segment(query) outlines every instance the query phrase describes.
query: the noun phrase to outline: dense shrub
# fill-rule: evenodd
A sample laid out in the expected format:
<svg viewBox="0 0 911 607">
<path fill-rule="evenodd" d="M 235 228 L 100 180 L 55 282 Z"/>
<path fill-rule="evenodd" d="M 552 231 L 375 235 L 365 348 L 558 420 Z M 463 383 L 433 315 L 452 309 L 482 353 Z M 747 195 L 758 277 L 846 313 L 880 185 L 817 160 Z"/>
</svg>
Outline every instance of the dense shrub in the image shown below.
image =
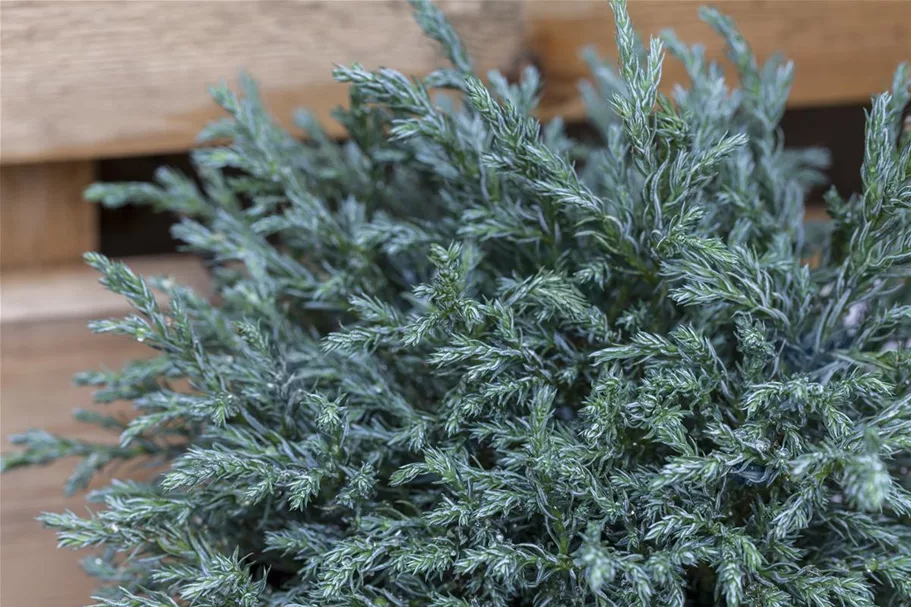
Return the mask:
<svg viewBox="0 0 911 607">
<path fill-rule="evenodd" d="M 97 401 L 131 400 L 138 414 L 129 420 L 83 411 L 82 418 L 121 433 L 118 446 L 83 442 L 36 431 L 17 437 L 25 449 L 6 456 L 5 469 L 81 456 L 68 488 L 80 490 L 97 471 L 123 460 L 166 462 L 165 471 L 152 482 L 117 481 L 90 494 L 91 514 L 45 514 L 65 547 L 100 546 L 85 567 L 108 584 L 98 601 L 110 606 L 685 606 L 906 606 L 911 604 L 911 310 L 907 280 L 911 266 L 911 141 L 899 129 L 909 94 L 907 66 L 898 69 L 891 92 L 875 99 L 868 116 L 862 194 L 825 197 L 831 221 L 812 230 L 802 222 L 807 192 L 822 181 L 825 152 L 785 149 L 778 127 L 792 78 L 792 64 L 774 59 L 760 67 L 729 19 L 708 9 L 702 15 L 724 38 L 741 86 L 729 89 L 718 66 L 670 35 L 641 47 L 620 0 L 615 3 L 619 63 L 616 71 L 590 56 L 595 84 L 582 89 L 598 143 L 571 142 L 558 120 L 542 126 L 534 117 L 540 77 L 530 68 L 516 85 L 494 72 L 483 84 L 446 19 L 432 6 L 416 1 L 417 21 L 444 49 L 452 65 L 415 81 L 389 69 L 337 68 L 336 79 L 351 84 L 351 107 L 335 114 L 349 133 L 345 143 L 332 142 L 306 113 L 297 118 L 308 137 L 298 140 L 271 122 L 249 82 L 241 98 L 222 87 L 214 96 L 231 117 L 208 128 L 205 138 L 232 143 L 194 152 L 200 182 L 165 169 L 156 183 L 96 184 L 87 195 L 108 205 L 143 203 L 183 215 L 173 234 L 209 263 L 217 291 L 211 302 L 167 280 L 144 279 L 100 254 L 86 256 L 107 287 L 131 301 L 135 315 L 94 323 L 96 332 L 129 335 L 157 350 L 158 357 L 77 379 L 97 388 Z M 665 49 L 685 64 L 692 83 L 669 98 L 658 91 Z M 171 296 L 167 307 L 155 302 L 153 287 Z"/>
</svg>

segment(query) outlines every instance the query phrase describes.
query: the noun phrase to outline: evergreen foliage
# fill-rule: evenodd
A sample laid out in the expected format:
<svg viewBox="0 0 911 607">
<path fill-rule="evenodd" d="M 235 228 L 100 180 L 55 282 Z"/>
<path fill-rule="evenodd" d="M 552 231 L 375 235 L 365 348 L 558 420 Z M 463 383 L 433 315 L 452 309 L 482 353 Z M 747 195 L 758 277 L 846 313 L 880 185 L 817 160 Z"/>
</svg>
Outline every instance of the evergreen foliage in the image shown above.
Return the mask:
<svg viewBox="0 0 911 607">
<path fill-rule="evenodd" d="M 4 469 L 80 457 L 67 489 L 78 492 L 101 469 L 122 461 L 167 464 L 153 482 L 117 481 L 90 493 L 91 513 L 43 515 L 66 548 L 100 547 L 84 566 L 106 583 L 96 600 L 107 607 L 406 606 L 459 607 L 555 606 L 900 607 L 911 603 L 911 138 L 901 134 L 901 114 L 910 97 L 906 65 L 869 111 L 861 195 L 826 195 L 831 222 L 812 232 L 802 221 L 807 192 L 822 181 L 824 151 L 785 149 L 778 129 L 794 71 L 778 57 L 760 66 L 730 20 L 709 9 L 701 15 L 725 40 L 741 86 L 733 89 L 699 46 L 688 47 L 669 34 L 641 45 L 621 0 L 615 0 L 618 69 L 589 56 L 594 81 L 582 90 L 599 143 L 572 142 L 558 120 L 543 126 L 534 118 L 540 76 L 529 67 L 516 85 L 494 72 L 482 83 L 446 18 L 424 0 L 414 0 L 417 22 L 444 50 L 452 65 L 415 80 L 390 69 L 337 68 L 335 78 L 350 85 L 350 108 L 335 113 L 349 133 L 345 143 L 332 142 L 306 112 L 296 116 L 304 141 L 275 126 L 248 81 L 241 96 L 221 87 L 213 95 L 231 117 L 206 129 L 204 140 L 231 141 L 194 152 L 201 182 L 165 169 L 155 183 L 95 184 L 87 196 L 108 205 L 142 203 L 183 215 L 173 234 L 210 264 L 218 295 L 210 301 L 166 279 L 145 278 L 98 254 L 86 255 L 107 288 L 129 299 L 136 314 L 91 325 L 96 332 L 128 335 L 158 351 L 155 358 L 77 377 L 102 403 L 131 400 L 138 414 L 127 420 L 88 411 L 79 416 L 120 434 L 119 445 L 83 442 L 36 431 L 16 437 L 23 450 L 5 456 Z M 668 98 L 658 91 L 665 51 L 684 63 L 693 83 Z M 157 304 L 154 289 L 170 295 L 169 305 Z"/>
</svg>

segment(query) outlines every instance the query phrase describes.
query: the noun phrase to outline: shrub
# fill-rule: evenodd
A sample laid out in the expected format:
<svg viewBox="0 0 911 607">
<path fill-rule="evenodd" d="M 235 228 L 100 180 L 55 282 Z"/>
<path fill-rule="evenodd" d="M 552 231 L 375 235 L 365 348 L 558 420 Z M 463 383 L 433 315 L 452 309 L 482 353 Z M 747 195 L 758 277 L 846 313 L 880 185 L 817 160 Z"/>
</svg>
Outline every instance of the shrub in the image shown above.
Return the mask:
<svg viewBox="0 0 911 607">
<path fill-rule="evenodd" d="M 785 149 L 778 126 L 792 79 L 792 65 L 775 58 L 761 67 L 729 19 L 709 9 L 701 15 L 725 40 L 741 86 L 729 90 L 719 67 L 669 34 L 642 48 L 620 0 L 615 1 L 618 70 L 589 57 L 595 82 L 582 88 L 598 143 L 570 141 L 558 120 L 543 126 L 534 118 L 540 76 L 529 67 L 516 85 L 493 72 L 483 84 L 446 19 L 431 5 L 415 1 L 416 18 L 452 63 L 417 81 L 392 70 L 339 67 L 334 76 L 350 86 L 350 107 L 335 113 L 348 132 L 345 143 L 332 142 L 307 113 L 298 116 L 303 142 L 275 126 L 248 81 L 242 98 L 221 87 L 214 96 L 231 117 L 206 129 L 204 139 L 232 142 L 194 152 L 200 182 L 165 169 L 155 183 L 95 184 L 87 197 L 107 204 L 142 203 L 183 215 L 173 234 L 208 261 L 217 293 L 211 302 L 165 279 L 143 278 L 99 254 L 86 255 L 107 288 L 127 298 L 137 313 L 92 324 L 95 332 L 128 335 L 156 350 L 158 357 L 77 377 L 101 402 L 132 400 L 137 415 L 129 419 L 84 412 L 82 417 L 120 433 L 119 445 L 83 442 L 36 431 L 17 437 L 24 449 L 5 457 L 4 469 L 80 456 L 68 490 L 81 490 L 96 472 L 123 459 L 166 464 L 153 482 L 117 481 L 89 494 L 93 512 L 43 515 L 66 547 L 100 546 L 85 568 L 106 582 L 98 604 L 112 606 L 685 606 L 906 606 L 911 604 L 911 310 L 907 278 L 911 267 L 911 138 L 900 134 L 901 113 L 909 98 L 907 65 L 897 71 L 891 93 L 876 97 L 868 116 L 862 195 L 825 197 L 831 221 L 811 232 L 802 220 L 807 192 L 822 181 L 825 152 Z M 665 48 L 684 64 L 693 83 L 668 98 L 658 91 Z M 152 288 L 170 295 L 168 306 L 157 304 Z"/>
</svg>

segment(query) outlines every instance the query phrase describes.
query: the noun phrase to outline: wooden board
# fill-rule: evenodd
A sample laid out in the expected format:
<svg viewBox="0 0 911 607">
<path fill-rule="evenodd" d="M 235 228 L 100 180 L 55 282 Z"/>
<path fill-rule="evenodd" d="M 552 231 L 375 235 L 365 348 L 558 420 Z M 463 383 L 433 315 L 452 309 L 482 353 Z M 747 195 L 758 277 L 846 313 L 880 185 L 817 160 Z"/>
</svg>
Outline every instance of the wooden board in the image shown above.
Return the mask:
<svg viewBox="0 0 911 607">
<path fill-rule="evenodd" d="M 0 344 L 0 386 L 2 450 L 11 449 L 7 436 L 33 427 L 84 438 L 113 440 L 113 436 L 91 431 L 71 420 L 72 409 L 93 407 L 89 390 L 74 388 L 69 381 L 73 373 L 101 365 L 116 367 L 126 360 L 148 355 L 149 349 L 124 338 L 90 335 L 82 319 L 35 324 L 3 326 Z M 76 461 L 65 461 L 46 468 L 17 470 L 0 476 L 0 572 L 0 604 L 40 607 L 81 607 L 90 603 L 89 598 L 96 584 L 79 566 L 79 559 L 87 554 L 56 548 L 55 533 L 42 527 L 35 519 L 41 512 L 86 511 L 85 496 L 64 497 L 63 486 Z"/>
<path fill-rule="evenodd" d="M 8 435 L 33 428 L 85 438 L 116 440 L 114 436 L 72 421 L 72 409 L 93 407 L 90 389 L 72 387 L 71 377 L 74 372 L 105 366 L 115 369 L 128 360 L 148 356 L 155 351 L 123 337 L 91 335 L 86 326 L 88 319 L 126 313 L 127 308 L 119 298 L 107 294 L 97 283 L 97 274 L 81 267 L 47 273 L 5 273 L 0 281 L 0 431 L 2 450 L 9 450 Z M 90 603 L 89 598 L 96 583 L 83 573 L 78 563 L 84 553 L 56 549 L 54 533 L 39 526 L 35 519 L 42 511 L 85 510 L 84 496 L 64 497 L 62 487 L 75 462 L 63 462 L 46 468 L 14 471 L 0 477 L 0 604 L 36 607 L 80 607 Z M 205 293 L 207 288 L 205 272 L 197 261 L 177 256 L 140 259 L 130 263 L 138 272 L 168 275 Z M 116 471 L 115 476 L 125 477 L 137 473 L 127 467 Z"/>
<path fill-rule="evenodd" d="M 106 290 L 98 284 L 99 274 L 83 263 L 78 263 L 37 272 L 31 271 L 9 272 L 0 278 L 0 327 L 6 328 L 10 325 L 122 315 L 130 311 L 125 299 Z M 208 275 L 201 262 L 194 257 L 178 254 L 129 258 L 125 261 L 133 271 L 141 275 L 161 275 L 172 277 L 177 284 L 208 288 Z"/>
<path fill-rule="evenodd" d="M 383 64 L 412 73 L 422 73 L 443 63 L 434 46 L 423 39 L 404 0 L 328 0 L 211 2 L 206 0 L 109 2 L 102 0 L 45 1 L 7 0 L 1 3 L 0 101 L 2 117 L 0 162 L 9 163 L 182 151 L 190 147 L 202 125 L 221 114 L 211 103 L 205 86 L 233 78 L 242 67 L 258 78 L 272 112 L 286 123 L 294 108 L 308 106 L 325 119 L 330 109 L 345 101 L 344 88 L 330 81 L 331 66 L 358 60 L 371 67 Z M 792 103 L 799 106 L 862 102 L 888 85 L 890 74 L 900 60 L 911 60 L 911 0 L 789 0 L 718 0 L 712 3 L 735 18 L 761 58 L 781 49 L 798 64 Z M 443 0 L 441 4 L 465 38 L 482 71 L 495 66 L 509 70 L 530 56 L 539 63 L 547 79 L 544 115 L 564 114 L 573 119 L 581 116 L 576 83 L 588 74 L 578 55 L 580 47 L 593 44 L 608 52 L 613 48 L 613 27 L 607 0 Z M 721 42 L 697 17 L 698 0 L 632 0 L 630 9 L 635 27 L 646 35 L 673 26 L 685 41 L 705 43 L 712 56 L 720 56 Z M 665 82 L 682 80 L 682 69 L 668 60 Z"/>
<path fill-rule="evenodd" d="M 94 178 L 94 164 L 90 161 L 76 161 L 0 167 L 0 265 L 3 269 L 42 266 L 78 260 L 85 251 L 97 248 L 99 235 L 98 206 L 83 201 L 83 192 Z M 7 122 L 3 121 L 2 128 L 7 129 Z"/>
<path fill-rule="evenodd" d="M 698 16 L 698 6 L 708 3 L 732 17 L 760 60 L 780 51 L 795 62 L 795 81 L 789 103 L 795 107 L 868 102 L 871 96 L 888 89 L 893 71 L 901 61 L 911 61 L 911 0 L 867 0 L 863 2 L 840 0 L 723 0 L 712 2 L 693 0 L 631 0 L 629 10 L 633 25 L 644 39 L 671 27 L 685 43 L 703 43 L 710 58 L 723 58 L 723 41 Z M 528 5 L 529 43 L 545 77 L 546 92 L 542 108 L 546 115 L 581 116 L 582 107 L 577 94 L 579 79 L 588 78 L 588 68 L 580 58 L 579 47 L 594 45 L 605 57 L 615 57 L 613 18 L 608 3 L 595 0 L 563 2 L 531 0 Z M 663 80 L 665 92 L 674 84 L 687 82 L 682 65 L 669 57 L 664 64 Z M 730 78 L 737 78 L 732 70 L 726 70 Z"/>
<path fill-rule="evenodd" d="M 405 0 L 329 0 L 212 2 L 207 0 L 113 2 L 101 0 L 46 1 L 10 0 L 1 3 L 0 103 L 2 107 L 2 163 L 147 154 L 188 149 L 202 126 L 222 113 L 210 100 L 207 86 L 234 79 L 241 68 L 256 76 L 275 115 L 288 124 L 293 109 L 307 105 L 325 120 L 330 110 L 346 100 L 345 87 L 332 82 L 332 66 L 357 61 L 368 67 L 387 65 L 411 74 L 426 73 L 444 63 L 436 46 L 423 37 Z M 481 69 L 508 66 L 520 51 L 522 32 L 521 3 L 496 0 L 443 0 L 440 4 L 462 35 Z"/>
</svg>

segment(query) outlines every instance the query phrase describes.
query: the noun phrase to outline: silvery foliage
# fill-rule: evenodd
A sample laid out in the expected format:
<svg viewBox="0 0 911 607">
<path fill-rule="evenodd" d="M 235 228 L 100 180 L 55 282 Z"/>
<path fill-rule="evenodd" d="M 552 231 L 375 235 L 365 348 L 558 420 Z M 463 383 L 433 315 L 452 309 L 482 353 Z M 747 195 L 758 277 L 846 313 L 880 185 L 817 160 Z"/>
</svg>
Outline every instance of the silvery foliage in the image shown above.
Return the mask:
<svg viewBox="0 0 911 607">
<path fill-rule="evenodd" d="M 732 89 L 701 46 L 686 46 L 670 34 L 641 45 L 621 0 L 615 0 L 617 70 L 589 55 L 594 80 L 582 90 L 598 143 L 571 141 L 558 120 L 543 125 L 533 117 L 542 83 L 531 67 L 513 84 L 496 71 L 481 82 L 456 34 L 434 6 L 415 0 L 416 21 L 443 48 L 451 65 L 415 80 L 393 70 L 338 67 L 335 78 L 350 85 L 350 107 L 335 113 L 348 138 L 337 144 L 305 112 L 296 116 L 304 141 L 275 126 L 248 80 L 241 97 L 223 87 L 213 93 L 230 117 L 207 128 L 203 140 L 225 142 L 193 153 L 199 181 L 165 169 L 154 183 L 96 184 L 87 195 L 110 206 L 139 202 L 183 216 L 173 234 L 211 268 L 216 294 L 209 300 L 166 279 L 145 278 L 98 254 L 86 256 L 106 287 L 130 300 L 134 315 L 93 323 L 94 331 L 132 336 L 158 352 L 154 358 L 77 377 L 101 402 L 132 401 L 135 417 L 80 411 L 80 418 L 120 434 L 119 444 L 86 442 L 35 431 L 16 438 L 25 448 L 6 457 L 4 469 L 79 456 L 68 490 L 82 490 L 97 472 L 123 461 L 165 466 L 148 482 L 116 481 L 90 493 L 90 514 L 44 514 L 65 547 L 99 547 L 85 567 L 106 583 L 97 601 L 110 607 L 343 606 L 892 606 L 911 605 L 911 310 L 907 278 L 911 269 L 911 141 L 900 133 L 901 114 L 909 99 L 908 66 L 898 69 L 891 91 L 876 98 L 868 115 L 862 194 L 826 197 L 831 222 L 811 233 L 802 220 L 807 192 L 822 181 L 823 151 L 785 149 L 778 128 L 792 80 L 793 65 L 775 57 L 761 66 L 729 19 L 709 9 L 701 15 L 724 39 L 741 86 Z M 692 84 L 665 97 L 659 87 L 665 52 L 683 62 Z"/>
</svg>

